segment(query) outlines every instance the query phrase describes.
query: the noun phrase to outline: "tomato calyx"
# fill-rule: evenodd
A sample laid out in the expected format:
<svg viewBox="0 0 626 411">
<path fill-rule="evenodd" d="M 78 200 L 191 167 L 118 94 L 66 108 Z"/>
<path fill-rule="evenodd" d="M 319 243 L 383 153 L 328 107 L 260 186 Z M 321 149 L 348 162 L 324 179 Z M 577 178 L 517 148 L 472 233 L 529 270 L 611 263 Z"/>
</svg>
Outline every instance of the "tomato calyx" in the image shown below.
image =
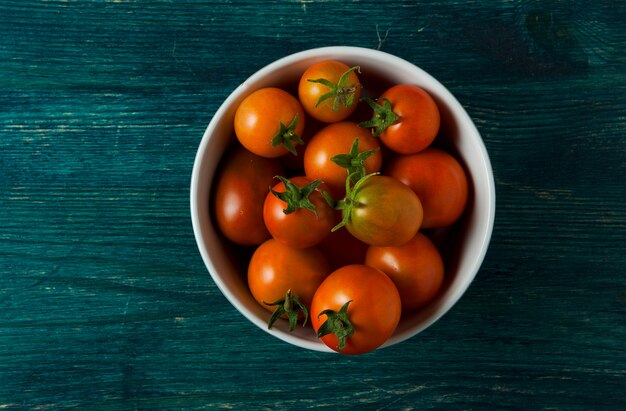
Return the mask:
<svg viewBox="0 0 626 411">
<path fill-rule="evenodd" d="M 359 126 L 365 128 L 371 128 L 372 133 L 375 137 L 379 137 L 387 128 L 402 118 L 393 111 L 390 101 L 386 98 L 381 98 L 374 100 L 365 97 L 364 101 L 374 110 L 374 116 L 369 120 L 359 123 Z"/>
<path fill-rule="evenodd" d="M 289 331 L 292 332 L 295 328 L 297 324 L 300 312 L 303 314 L 304 320 L 302 325 L 305 326 L 308 318 L 308 311 L 305 305 L 303 304 L 298 296 L 292 294 L 291 289 L 289 289 L 286 293 L 285 297 L 274 302 L 270 303 L 263 301 L 263 303 L 269 306 L 278 306 L 273 312 L 268 322 L 268 329 L 271 329 L 276 320 L 283 315 L 287 316 L 289 323 Z"/>
<path fill-rule="evenodd" d="M 338 340 L 337 350 L 342 351 L 345 347 L 347 338 L 351 337 L 354 333 L 354 328 L 348 317 L 347 312 L 348 307 L 352 300 L 350 300 L 344 304 L 338 312 L 331 309 L 326 309 L 319 313 L 318 318 L 325 314 L 327 317 L 326 321 L 318 328 L 317 337 L 320 338 L 329 334 L 335 334 Z"/>
<path fill-rule="evenodd" d="M 285 188 L 285 192 L 278 192 L 271 188 L 270 189 L 271 193 L 287 204 L 287 208 L 282 211 L 286 214 L 290 214 L 300 209 L 307 209 L 313 212 L 317 216 L 317 210 L 315 206 L 311 201 L 309 197 L 323 181 L 321 179 L 317 179 L 308 184 L 303 187 L 299 187 L 295 184 L 286 178 L 281 176 L 276 176 L 283 184 Z"/>
<path fill-rule="evenodd" d="M 330 232 L 334 232 L 347 224 L 350 220 L 352 209 L 359 206 L 359 202 L 356 200 L 356 196 L 361 186 L 372 176 L 380 174 L 379 171 L 363 176 L 352 186 L 353 174 L 348 175 L 346 182 L 346 194 L 344 198 L 338 201 L 335 208 L 342 211 L 342 221 L 332 228 Z"/>
<path fill-rule="evenodd" d="M 365 160 L 377 152 L 379 148 L 368 151 L 358 152 L 359 140 L 360 139 L 356 138 L 348 154 L 340 154 L 333 156 L 330 160 L 341 167 L 346 168 L 348 173 L 351 177 L 351 182 L 356 183 L 361 178 L 365 176 L 366 169 L 365 168 Z"/>
<path fill-rule="evenodd" d="M 271 142 L 272 146 L 275 147 L 282 145 L 291 153 L 296 156 L 297 154 L 294 144 L 294 142 L 297 144 L 304 144 L 303 140 L 297 134 L 295 131 L 298 123 L 298 115 L 296 114 L 290 123 L 286 126 L 281 122 L 279 122 L 279 129 L 276 134 L 272 137 Z"/>
<path fill-rule="evenodd" d="M 349 87 L 345 84 L 350 73 L 355 72 L 360 73 L 360 67 L 357 66 L 352 67 L 342 74 L 336 84 L 324 78 L 314 79 L 308 79 L 307 81 L 321 84 L 329 88 L 330 91 L 320 96 L 314 107 L 316 107 L 324 101 L 332 98 L 332 110 L 336 112 L 339 110 L 339 106 L 342 105 L 349 107 L 353 104 L 356 92 L 358 88 L 362 87 L 360 83 Z"/>
</svg>

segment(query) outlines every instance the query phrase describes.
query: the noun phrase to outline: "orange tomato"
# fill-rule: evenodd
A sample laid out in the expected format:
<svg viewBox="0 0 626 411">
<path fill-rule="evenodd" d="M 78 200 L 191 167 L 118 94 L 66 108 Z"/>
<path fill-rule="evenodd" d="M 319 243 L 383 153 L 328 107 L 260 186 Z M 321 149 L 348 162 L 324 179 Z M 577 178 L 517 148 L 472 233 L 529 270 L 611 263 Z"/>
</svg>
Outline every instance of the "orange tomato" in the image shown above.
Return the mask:
<svg viewBox="0 0 626 411">
<path fill-rule="evenodd" d="M 269 311 L 274 311 L 275 307 L 269 304 L 285 298 L 288 291 L 294 297 L 299 299 L 308 311 L 310 309 L 313 296 L 318 287 L 331 271 L 324 255 L 316 248 L 297 249 L 286 245 L 274 239 L 270 239 L 263 243 L 255 250 L 249 263 L 247 276 L 249 289 L 257 302 Z"/>
<path fill-rule="evenodd" d="M 304 166 L 305 174 L 310 178 L 315 179 L 320 178 L 338 195 L 345 193 L 346 180 L 348 173 L 347 169 L 333 162 L 332 158 L 337 155 L 345 155 L 349 153 L 355 140 L 358 139 L 358 153 L 379 149 L 363 161 L 366 174 L 379 171 L 382 163 L 382 155 L 378 141 L 368 130 L 360 127 L 354 122 L 346 121 L 328 125 L 314 135 L 308 143 L 304 153 Z"/>
<path fill-rule="evenodd" d="M 461 164 L 450 154 L 440 149 L 430 148 L 415 154 L 395 157 L 386 169 L 385 174 L 398 180 L 411 188 L 418 196 L 422 204 L 424 214 L 422 224 L 422 228 L 439 228 L 451 225 L 461 216 L 466 207 L 468 196 L 468 180 Z"/>
<path fill-rule="evenodd" d="M 401 313 L 401 302 L 397 288 L 388 276 L 379 270 L 365 265 L 356 264 L 343 267 L 331 273 L 320 285 L 314 295 L 310 315 L 314 330 L 328 347 L 343 354 L 361 354 L 369 352 L 379 347 L 392 335 L 398 325 Z M 330 323 L 324 324 L 330 317 Z M 331 331 L 327 335 L 324 331 Z"/>
<path fill-rule="evenodd" d="M 418 152 L 429 146 L 436 137 L 440 127 L 440 113 L 436 103 L 430 94 L 423 89 L 414 85 L 401 84 L 392 87 L 385 91 L 373 106 L 375 116 L 368 122 L 359 123 L 363 126 L 370 126 L 377 125 L 372 131 L 375 135 L 379 136 L 383 144 L 395 152 L 403 154 L 409 154 Z"/>
<path fill-rule="evenodd" d="M 296 153 L 296 144 L 302 144 L 301 136 L 305 125 L 305 113 L 297 98 L 282 89 L 270 87 L 257 90 L 245 98 L 237 108 L 234 119 L 234 127 L 236 136 L 242 145 L 250 151 L 262 157 L 274 158 L 282 156 L 289 152 Z"/>
<path fill-rule="evenodd" d="M 431 240 L 422 233 L 418 233 L 415 237 L 407 243 L 400 246 L 384 247 L 370 246 L 367 252 L 365 261 L 366 265 L 379 269 L 387 274 L 395 284 L 400 294 L 403 311 L 411 311 L 424 306 L 434 298 L 441 287 L 444 277 L 444 264 L 439 252 Z"/>
<path fill-rule="evenodd" d="M 361 86 L 356 67 L 351 68 L 342 62 L 334 61 L 324 61 L 312 65 L 304 72 L 299 82 L 298 91 L 299 98 L 306 112 L 313 118 L 326 123 L 331 123 L 344 120 L 356 110 L 361 93 Z"/>
<path fill-rule="evenodd" d="M 286 202 L 273 193 L 283 193 L 287 191 L 284 183 L 280 182 L 273 187 L 266 197 L 263 208 L 263 218 L 266 226 L 272 236 L 279 241 L 290 246 L 298 248 L 304 248 L 316 245 L 324 239 L 331 231 L 337 218 L 337 212 L 328 204 L 319 191 L 315 190 L 311 192 L 308 198 L 313 209 L 303 208 L 298 208 L 291 212 L 285 212 L 290 205 Z M 296 176 L 287 181 L 301 189 L 314 181 L 303 176 Z M 317 188 L 326 189 L 325 184 L 321 183 Z"/>
</svg>

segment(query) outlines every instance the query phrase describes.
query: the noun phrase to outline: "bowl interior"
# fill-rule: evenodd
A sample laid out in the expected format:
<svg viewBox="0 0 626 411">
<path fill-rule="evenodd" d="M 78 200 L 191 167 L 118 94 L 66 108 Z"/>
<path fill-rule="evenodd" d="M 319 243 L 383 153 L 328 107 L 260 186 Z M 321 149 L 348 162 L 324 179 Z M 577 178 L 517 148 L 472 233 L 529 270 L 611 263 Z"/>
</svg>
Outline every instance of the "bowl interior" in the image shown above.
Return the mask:
<svg viewBox="0 0 626 411">
<path fill-rule="evenodd" d="M 432 233 L 436 243 L 438 237 L 448 239 L 439 243 L 446 267 L 446 280 L 437 298 L 425 308 L 411 315 L 403 317 L 395 333 L 383 346 L 388 346 L 410 338 L 432 324 L 450 309 L 463 294 L 475 276 L 485 255 L 492 232 L 495 210 L 495 195 L 492 171 L 487 153 L 479 133 L 466 112 L 448 90 L 430 75 L 407 61 L 380 51 L 351 47 L 328 47 L 305 51 L 288 56 L 261 69 L 237 87 L 218 109 L 205 132 L 196 155 L 191 184 L 191 212 L 194 231 L 200 252 L 211 276 L 223 294 L 250 321 L 278 338 L 301 347 L 319 351 L 331 351 L 307 328 L 298 327 L 293 333 L 289 333 L 285 324 L 278 322 L 271 330 L 267 330 L 267 323 L 270 313 L 258 305 L 248 290 L 246 282 L 245 262 L 237 249 L 226 244 L 213 224 L 210 211 L 212 181 L 222 155 L 233 138 L 233 121 L 236 108 L 245 97 L 256 89 L 271 86 L 287 87 L 297 83 L 302 73 L 314 62 L 330 59 L 340 60 L 351 66 L 360 65 L 363 82 L 373 94 L 379 95 L 387 85 L 405 83 L 418 85 L 426 90 L 435 98 L 441 111 L 442 125 L 435 144 L 445 147 L 463 164 L 469 178 L 469 193 L 468 206 L 460 221 L 450 229 Z"/>
</svg>

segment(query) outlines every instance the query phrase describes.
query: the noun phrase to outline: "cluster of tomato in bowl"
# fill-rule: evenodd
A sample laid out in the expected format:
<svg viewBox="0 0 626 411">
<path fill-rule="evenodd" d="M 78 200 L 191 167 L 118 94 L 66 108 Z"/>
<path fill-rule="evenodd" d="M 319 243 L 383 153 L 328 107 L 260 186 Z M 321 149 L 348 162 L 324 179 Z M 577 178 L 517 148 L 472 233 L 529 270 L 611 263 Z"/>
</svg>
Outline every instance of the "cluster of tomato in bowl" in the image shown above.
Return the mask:
<svg viewBox="0 0 626 411">
<path fill-rule="evenodd" d="M 215 182 L 212 205 L 217 226 L 228 241 L 249 248 L 250 256 L 246 258 L 248 287 L 255 300 L 270 313 L 267 327 L 274 327 L 277 321 L 286 321 L 290 330 L 309 323 L 318 337 L 331 349 L 346 354 L 360 354 L 379 348 L 394 332 L 402 316 L 420 310 L 435 298 L 444 281 L 444 263 L 440 252 L 429 235 L 429 231 L 452 226 L 462 215 L 468 199 L 468 182 L 463 167 L 450 152 L 433 146 L 440 129 L 441 116 L 437 104 L 425 89 L 409 84 L 390 85 L 379 96 L 365 97 L 368 84 L 362 84 L 360 68 L 337 61 L 321 61 L 306 68 L 293 92 L 283 87 L 267 87 L 256 90 L 241 101 L 234 115 L 235 141 L 220 163 Z M 361 118 L 365 108 L 368 118 Z"/>
</svg>

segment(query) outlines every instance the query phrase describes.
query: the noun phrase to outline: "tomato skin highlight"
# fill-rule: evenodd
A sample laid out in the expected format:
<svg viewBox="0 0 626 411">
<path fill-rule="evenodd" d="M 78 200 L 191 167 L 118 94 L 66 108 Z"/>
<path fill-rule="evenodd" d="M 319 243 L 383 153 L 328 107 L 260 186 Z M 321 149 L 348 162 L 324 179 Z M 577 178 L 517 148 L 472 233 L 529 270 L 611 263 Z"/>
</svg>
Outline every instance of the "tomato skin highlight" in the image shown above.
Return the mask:
<svg viewBox="0 0 626 411">
<path fill-rule="evenodd" d="M 430 94 L 423 89 L 414 85 L 402 84 L 391 87 L 380 96 L 389 100 L 394 113 L 402 117 L 384 130 L 380 136 L 382 143 L 395 152 L 403 154 L 409 154 L 418 152 L 428 147 L 434 140 L 438 133 L 440 126 L 440 112 L 436 103 Z"/>
<path fill-rule="evenodd" d="M 306 113 L 317 120 L 327 123 L 333 123 L 341 121 L 350 116 L 357 108 L 361 92 L 361 86 L 358 76 L 355 72 L 351 72 L 347 77 L 345 87 L 354 88 L 354 99 L 351 105 L 347 107 L 342 104 L 339 106 L 337 111 L 333 111 L 333 103 L 332 99 L 325 100 L 317 104 L 321 96 L 331 91 L 327 86 L 309 81 L 322 78 L 336 84 L 344 73 L 351 68 L 347 65 L 338 61 L 324 61 L 311 65 L 303 74 L 299 82 L 298 91 L 298 97 Z"/>
<path fill-rule="evenodd" d="M 381 346 L 394 332 L 400 319 L 401 311 L 401 305 L 400 296 L 396 287 L 389 277 L 380 270 L 360 264 L 355 264 L 342 267 L 332 272 L 320 285 L 314 295 L 310 312 L 312 325 L 316 333 L 326 319 L 326 315 L 317 316 L 323 311 L 327 309 L 338 311 L 346 302 L 351 301 L 348 307 L 348 317 L 354 328 L 354 334 L 347 338 L 346 344 L 343 350 L 338 350 L 338 338 L 333 334 L 329 334 L 320 338 L 328 347 L 343 354 L 361 354 L 369 352 Z"/>
<path fill-rule="evenodd" d="M 351 210 L 349 219 L 345 226 L 350 233 L 360 240 L 370 245 L 386 246 L 401 245 L 413 238 L 421 226 L 423 215 L 423 209 L 419 198 L 411 189 L 393 178 L 383 175 L 375 175 L 368 178 L 356 191 L 354 197 L 354 205 Z"/>
<path fill-rule="evenodd" d="M 258 245 L 271 237 L 263 221 L 263 204 L 275 175 L 285 173 L 279 160 L 264 158 L 256 155 L 239 146 L 232 149 L 220 164 L 216 179 L 213 204 L 216 221 L 219 228 L 226 238 L 235 243 L 243 245 Z"/>
<path fill-rule="evenodd" d="M 242 145 L 250 151 L 260 156 L 271 158 L 279 157 L 288 153 L 287 147 L 280 145 L 272 146 L 272 140 L 280 128 L 281 123 L 285 126 L 289 125 L 297 115 L 297 124 L 294 130 L 295 134 L 301 137 L 305 124 L 305 113 L 297 98 L 282 89 L 270 87 L 257 90 L 245 98 L 240 104 L 235 112 L 234 123 L 235 134 Z"/>
<path fill-rule="evenodd" d="M 299 209 L 289 214 L 283 213 L 288 204 L 278 198 L 271 192 L 267 194 L 263 207 L 263 219 L 268 230 L 275 239 L 291 247 L 304 248 L 315 246 L 329 234 L 337 218 L 337 213 L 326 201 L 320 192 L 314 191 L 309 197 L 317 211 L 317 215 L 308 209 Z M 297 176 L 288 179 L 300 188 L 314 181 L 304 176 Z M 281 181 L 272 188 L 275 192 L 285 192 L 285 185 Z M 317 187 L 321 190 L 331 191 L 323 183 Z"/>
<path fill-rule="evenodd" d="M 339 195 L 345 193 L 345 185 L 347 174 L 347 169 L 340 166 L 331 161 L 332 157 L 339 154 L 347 154 L 350 150 L 355 139 L 359 140 L 358 152 L 362 152 L 379 149 L 380 145 L 367 129 L 363 129 L 353 122 L 345 121 L 328 125 L 314 135 L 308 143 L 304 153 L 304 169 L 307 176 L 313 179 L 320 178 Z M 380 150 L 367 158 L 364 163 L 366 174 L 377 172 L 381 169 L 382 161 L 382 154 Z"/>
<path fill-rule="evenodd" d="M 269 239 L 256 249 L 249 263 L 247 276 L 249 289 L 256 301 L 267 310 L 271 312 L 275 309 L 267 304 L 283 298 L 288 290 L 299 297 L 306 307 L 310 309 L 313 296 L 318 287 L 330 272 L 327 260 L 320 250 L 314 247 L 303 249 L 299 249 L 287 246 L 274 239 Z"/>
<path fill-rule="evenodd" d="M 365 264 L 372 267 L 379 269 L 389 276 L 398 289 L 401 299 L 403 312 L 413 311 L 426 305 L 436 296 L 443 282 L 444 276 L 444 264 L 439 252 L 431 240 L 423 234 L 418 232 L 414 238 L 404 245 L 392 247 L 384 247 L 370 246 L 366 254 Z"/>
<path fill-rule="evenodd" d="M 429 148 L 418 153 L 404 156 L 398 156 L 389 163 L 385 173 L 410 187 L 421 200 L 424 211 L 423 228 L 440 228 L 449 226 L 459 219 L 466 207 L 468 198 L 468 180 L 461 164 L 450 154 L 440 149 Z"/>
</svg>

